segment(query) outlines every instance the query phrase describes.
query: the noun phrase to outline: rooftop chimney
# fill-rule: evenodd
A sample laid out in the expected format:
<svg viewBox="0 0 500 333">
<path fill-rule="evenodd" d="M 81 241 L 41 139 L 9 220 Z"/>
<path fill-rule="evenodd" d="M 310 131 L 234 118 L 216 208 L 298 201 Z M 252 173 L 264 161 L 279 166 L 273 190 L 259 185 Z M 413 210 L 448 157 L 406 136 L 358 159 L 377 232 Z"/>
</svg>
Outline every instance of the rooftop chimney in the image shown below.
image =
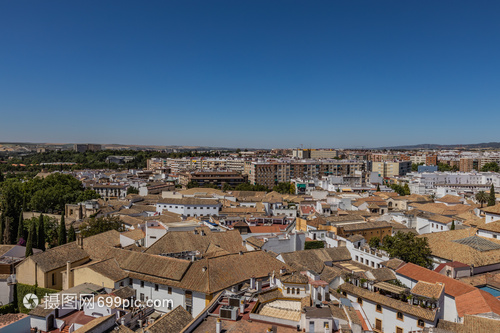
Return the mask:
<svg viewBox="0 0 500 333">
<path fill-rule="evenodd" d="M 69 261 L 67 261 L 66 266 L 66 289 L 72 288 L 73 286 L 73 273 L 71 270 L 71 262 Z"/>
<path fill-rule="evenodd" d="M 221 333 L 221 319 L 219 318 L 217 318 L 216 323 L 216 333 Z"/>
</svg>

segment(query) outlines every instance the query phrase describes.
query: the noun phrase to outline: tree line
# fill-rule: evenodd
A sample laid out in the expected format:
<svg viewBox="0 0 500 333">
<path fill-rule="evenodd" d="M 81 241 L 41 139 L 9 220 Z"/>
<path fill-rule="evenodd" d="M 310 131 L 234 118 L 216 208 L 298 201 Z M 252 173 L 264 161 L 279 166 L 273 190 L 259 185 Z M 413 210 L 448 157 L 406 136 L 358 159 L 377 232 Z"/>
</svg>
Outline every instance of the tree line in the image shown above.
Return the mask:
<svg viewBox="0 0 500 333">
<path fill-rule="evenodd" d="M 0 227 L 2 231 L 2 236 L 0 240 L 7 244 L 13 244 L 17 242 L 16 236 L 28 231 L 30 231 L 21 224 L 23 212 L 32 211 L 46 213 L 60 214 L 64 215 L 65 204 L 76 203 L 92 199 L 99 198 L 99 196 L 95 191 L 84 188 L 82 183 L 72 176 L 60 173 L 56 173 L 43 178 L 37 177 L 29 180 L 7 179 L 0 176 L 0 210 L 2 213 Z M 45 221 L 50 224 L 50 220 Z"/>
</svg>

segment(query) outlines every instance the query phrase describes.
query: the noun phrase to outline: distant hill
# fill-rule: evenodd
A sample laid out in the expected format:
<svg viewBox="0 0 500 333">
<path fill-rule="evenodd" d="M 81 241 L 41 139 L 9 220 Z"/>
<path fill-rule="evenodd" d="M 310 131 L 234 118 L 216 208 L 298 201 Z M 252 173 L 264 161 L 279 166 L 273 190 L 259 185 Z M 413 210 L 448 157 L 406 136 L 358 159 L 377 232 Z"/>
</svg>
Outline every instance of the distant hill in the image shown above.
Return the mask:
<svg viewBox="0 0 500 333">
<path fill-rule="evenodd" d="M 500 142 L 491 142 L 487 143 L 467 144 L 441 145 L 443 144 L 424 144 L 412 145 L 402 146 L 382 147 L 376 149 L 395 149 L 393 150 L 402 149 L 409 149 L 407 150 L 416 149 L 472 149 L 476 148 L 483 149 L 491 148 L 496 149 L 500 149 Z"/>
</svg>

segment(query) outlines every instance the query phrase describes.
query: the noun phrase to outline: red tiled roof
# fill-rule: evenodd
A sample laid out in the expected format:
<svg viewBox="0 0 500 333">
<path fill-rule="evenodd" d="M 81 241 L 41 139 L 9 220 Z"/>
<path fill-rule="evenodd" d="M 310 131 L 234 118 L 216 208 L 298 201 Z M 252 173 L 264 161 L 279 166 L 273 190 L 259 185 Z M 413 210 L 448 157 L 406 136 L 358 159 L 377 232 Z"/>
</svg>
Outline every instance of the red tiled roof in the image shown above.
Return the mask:
<svg viewBox="0 0 500 333">
<path fill-rule="evenodd" d="M 457 261 L 453 261 L 453 262 L 446 263 L 442 263 L 433 271 L 440 273 L 443 268 L 447 266 L 455 268 L 463 268 L 468 267 L 470 266 L 463 263 Z"/>
<path fill-rule="evenodd" d="M 472 286 L 466 284 L 438 273 L 412 263 L 408 263 L 395 271 L 396 273 L 410 278 L 417 281 L 423 281 L 431 283 L 442 282 L 445 286 L 445 293 L 451 296 L 456 297 L 470 292 L 475 290 L 476 288 Z"/>
<path fill-rule="evenodd" d="M 462 317 L 466 314 L 470 315 L 488 313 L 494 312 L 492 313 L 500 314 L 500 300 L 499 300 L 489 293 L 479 289 L 470 292 L 459 296 L 455 298 L 458 315 Z"/>
</svg>

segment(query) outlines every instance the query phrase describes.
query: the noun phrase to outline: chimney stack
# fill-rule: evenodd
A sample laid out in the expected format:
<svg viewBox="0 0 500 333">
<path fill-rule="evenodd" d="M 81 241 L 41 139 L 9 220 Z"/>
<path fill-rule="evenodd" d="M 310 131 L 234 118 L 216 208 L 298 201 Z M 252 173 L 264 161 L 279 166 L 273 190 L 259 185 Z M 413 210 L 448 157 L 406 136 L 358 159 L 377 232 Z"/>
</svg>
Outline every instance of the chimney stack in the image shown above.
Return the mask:
<svg viewBox="0 0 500 333">
<path fill-rule="evenodd" d="M 217 318 L 216 323 L 216 333 L 221 333 L 221 319 L 219 318 Z"/>
<path fill-rule="evenodd" d="M 240 302 L 240 315 L 243 315 L 245 307 L 244 299 L 241 299 Z"/>
<path fill-rule="evenodd" d="M 69 261 L 67 261 L 66 266 L 66 289 L 72 288 L 74 283 L 73 278 L 73 273 L 71 270 L 71 262 Z"/>
</svg>

